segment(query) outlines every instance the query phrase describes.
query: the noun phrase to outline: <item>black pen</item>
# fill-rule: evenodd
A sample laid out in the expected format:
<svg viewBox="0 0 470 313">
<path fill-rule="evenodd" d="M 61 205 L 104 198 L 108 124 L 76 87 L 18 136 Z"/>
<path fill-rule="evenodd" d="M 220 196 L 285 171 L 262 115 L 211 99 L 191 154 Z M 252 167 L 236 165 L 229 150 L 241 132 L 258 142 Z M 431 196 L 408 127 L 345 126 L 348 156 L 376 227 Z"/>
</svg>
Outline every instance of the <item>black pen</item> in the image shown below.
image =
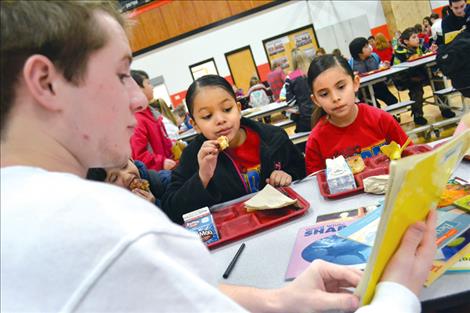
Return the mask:
<svg viewBox="0 0 470 313">
<path fill-rule="evenodd" d="M 223 279 L 227 279 L 234 267 L 241 254 L 245 247 L 245 243 L 242 243 L 242 244 L 233 258 L 223 275 Z"/>
</svg>

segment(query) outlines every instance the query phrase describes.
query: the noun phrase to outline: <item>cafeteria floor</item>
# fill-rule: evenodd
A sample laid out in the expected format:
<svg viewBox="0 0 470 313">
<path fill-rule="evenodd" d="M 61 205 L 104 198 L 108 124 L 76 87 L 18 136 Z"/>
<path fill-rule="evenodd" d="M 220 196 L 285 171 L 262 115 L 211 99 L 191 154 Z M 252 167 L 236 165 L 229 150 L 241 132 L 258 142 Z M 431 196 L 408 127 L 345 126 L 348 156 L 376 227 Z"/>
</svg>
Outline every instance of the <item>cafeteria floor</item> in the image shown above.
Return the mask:
<svg viewBox="0 0 470 313">
<path fill-rule="evenodd" d="M 439 138 L 433 135 L 428 141 L 422 136 L 412 135 L 410 136 L 415 143 L 422 143 L 429 142 L 448 137 L 452 135 L 457 125 L 450 125 L 442 129 Z M 433 123 L 444 119 L 441 115 L 438 106 L 431 104 L 425 104 L 423 108 L 425 117 L 428 121 L 428 123 Z M 408 112 L 400 114 L 401 124 L 402 128 L 406 131 L 412 130 L 415 126 L 410 110 Z M 448 96 L 449 102 L 453 110 L 459 114 L 458 110 L 461 110 L 463 105 L 461 97 L 459 93 Z M 399 99 L 402 101 L 409 100 L 408 92 L 404 91 L 398 92 L 394 86 L 389 86 L 390 91 Z M 279 113 L 272 116 L 272 123 L 278 122 L 286 118 L 281 114 Z M 430 86 L 426 86 L 424 89 L 424 97 L 432 97 L 432 90 Z M 294 133 L 295 125 L 290 127 L 286 128 L 286 132 L 290 135 Z M 470 98 L 465 98 L 466 107 L 470 106 Z"/>
</svg>

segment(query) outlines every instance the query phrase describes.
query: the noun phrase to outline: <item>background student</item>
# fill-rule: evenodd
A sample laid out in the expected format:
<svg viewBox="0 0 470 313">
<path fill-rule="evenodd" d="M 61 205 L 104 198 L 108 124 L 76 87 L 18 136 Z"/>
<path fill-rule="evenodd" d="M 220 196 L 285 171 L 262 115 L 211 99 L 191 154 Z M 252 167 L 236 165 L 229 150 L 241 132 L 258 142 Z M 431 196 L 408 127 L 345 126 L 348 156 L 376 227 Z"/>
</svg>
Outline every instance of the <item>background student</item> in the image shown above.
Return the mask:
<svg viewBox="0 0 470 313">
<path fill-rule="evenodd" d="M 315 262 L 298 279 L 282 288 L 267 290 L 240 286 L 218 285 L 211 270 L 215 267 L 208 251 L 196 236 L 173 224 L 152 204 L 120 188 L 83 179 L 88 168 L 120 166 L 130 154 L 129 141 L 135 122 L 133 114 L 146 108 L 147 102 L 140 89 L 130 77 L 131 50 L 124 29 L 126 22 L 117 10 L 102 2 L 56 1 L 16 1 L 0 3 L 1 43 L 0 76 L 12 78 L 1 83 L 1 230 L 1 261 L 2 311 L 56 311 L 79 312 L 83 311 L 184 312 L 308 312 L 335 309 L 350 311 L 357 308 L 358 298 L 342 291 L 342 287 L 355 286 L 360 278 L 357 271 L 324 262 Z M 409 229 L 383 276 L 371 306 L 361 308 L 359 312 L 391 310 L 418 312 L 420 304 L 417 296 L 434 257 L 435 227 L 431 214 L 426 223 L 417 223 Z"/>
<path fill-rule="evenodd" d="M 286 76 L 281 66 L 283 64 L 278 60 L 273 60 L 271 66 L 272 70 L 268 73 L 267 80 L 270 86 L 274 101 L 278 101 L 279 99 L 280 93 L 285 81 Z"/>
<path fill-rule="evenodd" d="M 353 72 L 364 73 L 375 70 L 379 69 L 380 64 L 381 60 L 377 54 L 373 52 L 369 43 L 367 39 L 363 37 L 359 37 L 354 39 L 353 39 L 349 45 L 349 50 L 352 57 L 350 61 L 350 65 L 353 71 Z M 378 82 L 373 85 L 374 92 L 377 99 L 381 100 L 388 105 L 396 104 L 399 100 L 390 92 L 385 82 Z M 391 63 L 387 63 L 383 66 L 389 67 Z"/>
<path fill-rule="evenodd" d="M 381 146 L 394 141 L 401 145 L 405 143 L 408 137 L 392 115 L 378 108 L 361 103 L 355 104 L 355 94 L 359 87 L 359 77 L 354 75 L 346 59 L 331 55 L 326 55 L 313 60 L 308 70 L 308 82 L 312 89 L 312 99 L 316 106 L 312 118 L 313 129 L 307 141 L 305 160 L 307 174 L 326 168 L 325 160 L 342 155 L 346 158 L 359 154 L 363 158 L 371 157 L 378 154 Z"/>
<path fill-rule="evenodd" d="M 379 57 L 382 62 L 390 64 L 392 63 L 393 53 L 393 49 L 390 42 L 388 40 L 383 33 L 378 33 L 375 37 L 376 45 L 374 49 L 373 50 Z"/>
<path fill-rule="evenodd" d="M 285 89 L 286 87 L 286 100 L 289 101 L 295 99 L 299 111 L 298 117 L 294 119 L 296 124 L 295 132 L 305 132 L 311 130 L 311 116 L 314 106 L 310 97 L 310 89 L 308 85 L 306 76 L 311 59 L 301 50 L 296 48 L 291 51 L 292 66 L 293 70 L 286 78 Z M 300 145 L 302 152 L 304 151 L 306 145 Z"/>
<path fill-rule="evenodd" d="M 200 134 L 184 149 L 178 168 L 172 173 L 172 181 L 163 198 L 163 209 L 169 213 L 172 220 L 182 224 L 182 215 L 199 208 L 231 200 L 262 189 L 268 183 L 274 186 L 287 186 L 293 180 L 305 177 L 305 166 L 303 156 L 289 139 L 285 131 L 281 128 L 261 123 L 241 117 L 240 106 L 236 101 L 233 90 L 228 82 L 222 77 L 215 75 L 206 75 L 193 82 L 189 88 L 186 97 L 186 102 L 194 127 Z M 217 139 L 220 135 L 228 137 L 229 147 L 223 151 L 219 150 Z"/>
<path fill-rule="evenodd" d="M 149 102 L 149 106 L 152 112 L 156 119 L 159 119 L 162 115 L 162 121 L 164 125 L 166 132 L 169 138 L 173 141 L 178 139 L 179 129 L 176 117 L 171 110 L 167 103 L 161 98 L 157 98 L 159 99 L 154 99 Z"/>
<path fill-rule="evenodd" d="M 429 79 L 427 75 L 425 66 L 409 68 L 405 73 L 396 75 L 394 79 L 398 89 L 409 89 L 409 98 L 415 102 L 412 105 L 412 113 L 415 124 L 420 125 L 424 125 L 428 122 L 424 115 L 423 109 L 424 93 L 423 86 L 429 83 Z M 425 54 L 420 46 L 418 35 L 416 29 L 413 27 L 409 27 L 403 31 L 400 39 L 401 41 L 394 53 L 394 64 L 398 64 L 402 62 L 411 61 Z M 447 108 L 439 107 L 443 117 L 448 118 L 455 117 L 455 113 L 451 109 Z"/>
<path fill-rule="evenodd" d="M 130 141 L 132 150 L 132 158 L 143 162 L 149 169 L 153 169 L 158 171 L 163 169 L 170 170 L 176 166 L 176 162 L 171 158 L 173 157 L 171 149 L 173 144 L 167 133 L 163 123 L 163 117 L 160 115 L 156 117 L 152 112 L 151 108 L 147 106 L 145 110 L 136 113 L 137 124 Z M 142 74 L 143 71 L 133 71 L 131 73 L 132 77 L 141 88 L 149 102 L 153 100 L 153 88 L 146 73 Z"/>
</svg>

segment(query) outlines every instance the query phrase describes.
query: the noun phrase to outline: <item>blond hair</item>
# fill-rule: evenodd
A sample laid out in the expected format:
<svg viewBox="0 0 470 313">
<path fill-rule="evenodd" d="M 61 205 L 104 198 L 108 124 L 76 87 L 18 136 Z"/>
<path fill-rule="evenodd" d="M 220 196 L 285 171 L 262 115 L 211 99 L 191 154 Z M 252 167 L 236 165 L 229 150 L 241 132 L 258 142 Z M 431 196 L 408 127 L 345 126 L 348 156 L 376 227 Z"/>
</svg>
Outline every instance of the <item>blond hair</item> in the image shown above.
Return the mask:
<svg viewBox="0 0 470 313">
<path fill-rule="evenodd" d="M 380 33 L 378 33 L 375 37 L 376 42 L 376 46 L 377 50 L 382 50 L 386 49 L 390 47 L 390 44 L 384 34 Z"/>
<path fill-rule="evenodd" d="M 293 71 L 300 69 L 305 75 L 307 72 L 311 62 L 311 59 L 306 56 L 305 52 L 297 48 L 295 48 L 291 51 L 292 59 Z"/>
</svg>

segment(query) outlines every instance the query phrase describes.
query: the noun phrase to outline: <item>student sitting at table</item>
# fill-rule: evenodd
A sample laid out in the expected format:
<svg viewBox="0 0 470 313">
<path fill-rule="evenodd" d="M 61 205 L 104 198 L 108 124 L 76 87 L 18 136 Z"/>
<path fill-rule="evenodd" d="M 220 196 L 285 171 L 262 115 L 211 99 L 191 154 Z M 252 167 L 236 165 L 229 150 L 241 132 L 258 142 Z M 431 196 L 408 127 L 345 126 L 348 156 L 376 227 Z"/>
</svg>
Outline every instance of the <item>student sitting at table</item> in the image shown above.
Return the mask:
<svg viewBox="0 0 470 313">
<path fill-rule="evenodd" d="M 393 54 L 393 49 L 390 42 L 388 40 L 383 33 L 378 33 L 375 38 L 376 42 L 376 46 L 373 50 L 373 52 L 377 54 L 381 60 L 385 63 L 388 62 L 389 64 L 392 62 Z"/>
<path fill-rule="evenodd" d="M 367 39 L 363 37 L 358 37 L 351 41 L 349 45 L 349 50 L 352 57 L 349 63 L 353 71 L 353 72 L 364 73 L 371 71 L 377 70 L 381 64 L 381 59 L 376 53 L 372 52 L 372 49 Z M 378 82 L 373 85 L 374 92 L 377 99 L 381 100 L 388 105 L 394 104 L 398 102 L 397 98 L 390 92 L 385 82 Z M 389 67 L 390 63 L 385 61 L 384 67 Z"/>
<path fill-rule="evenodd" d="M 173 144 L 166 131 L 163 121 L 163 116 L 155 110 L 153 112 L 149 105 L 145 110 L 134 113 L 137 123 L 130 141 L 132 150 L 132 155 L 133 159 L 142 161 L 148 168 L 156 170 L 171 170 L 176 166 L 176 162 L 172 159 L 173 157 L 171 149 Z M 145 72 L 141 71 L 132 70 L 131 75 L 133 79 L 139 86 L 149 102 L 153 100 L 153 88 L 149 81 L 148 76 Z"/>
<path fill-rule="evenodd" d="M 249 97 L 249 102 L 250 106 L 255 107 L 260 107 L 269 104 L 271 101 L 268 95 L 266 86 L 260 82 L 257 76 L 253 76 L 250 80 L 250 88 L 247 93 L 247 97 Z"/>
<path fill-rule="evenodd" d="M 163 198 L 163 208 L 174 222 L 182 223 L 182 215 L 199 208 L 231 200 L 262 189 L 267 183 L 276 186 L 287 186 L 293 180 L 305 177 L 305 165 L 303 156 L 289 139 L 285 131 L 281 128 L 261 123 L 241 117 L 240 104 L 236 102 L 235 95 L 231 86 L 224 78 L 216 75 L 207 75 L 198 79 L 190 85 L 186 97 L 187 107 L 195 129 L 199 134 L 184 150 L 178 167 L 172 174 L 172 180 Z M 229 147 L 222 152 L 217 139 L 222 136 L 227 136 Z"/>
<path fill-rule="evenodd" d="M 346 59 L 332 55 L 326 55 L 314 59 L 308 70 L 308 82 L 312 90 L 312 100 L 317 106 L 312 115 L 312 123 L 314 127 L 309 136 L 306 147 L 306 170 L 308 174 L 324 169 L 327 158 L 332 158 L 342 155 L 346 158 L 359 155 L 363 158 L 372 157 L 380 152 L 380 147 L 393 141 L 401 145 L 405 143 L 408 137 L 392 115 L 378 108 L 361 103 L 355 104 L 355 94 L 359 87 L 359 77 L 354 75 Z"/>
<path fill-rule="evenodd" d="M 296 105 L 298 108 L 298 115 L 294 118 L 292 117 L 296 125 L 295 132 L 306 132 L 311 130 L 311 116 L 314 106 L 310 97 L 310 89 L 308 85 L 306 75 L 311 59 L 301 49 L 296 48 L 291 51 L 292 68 L 294 70 L 288 74 L 285 81 L 286 95 L 286 99 L 288 102 L 294 99 L 296 100 Z M 306 148 L 304 144 L 299 145 L 302 151 Z"/>
<path fill-rule="evenodd" d="M 105 182 L 125 188 L 142 198 L 160 207 L 161 205 L 161 198 L 171 180 L 171 171 L 167 170 L 157 171 L 148 169 L 142 162 L 129 158 L 123 166 L 108 168 L 90 168 L 87 172 L 86 178 L 90 180 Z"/>
<path fill-rule="evenodd" d="M 428 84 L 429 80 L 424 66 L 409 68 L 405 73 L 400 73 L 393 79 L 399 90 L 408 89 L 409 93 L 410 99 L 414 101 L 412 105 L 412 113 L 415 124 L 419 125 L 423 125 L 427 124 L 427 120 L 423 115 L 423 96 L 424 94 L 423 85 Z M 410 27 L 404 30 L 400 38 L 400 42 L 398 47 L 395 51 L 394 58 L 394 64 L 398 64 L 402 62 L 411 61 L 423 55 L 423 51 L 420 46 L 418 34 L 414 27 Z M 441 115 L 446 118 L 455 117 L 455 113 L 448 108 L 444 108 L 440 107 Z"/>
</svg>

